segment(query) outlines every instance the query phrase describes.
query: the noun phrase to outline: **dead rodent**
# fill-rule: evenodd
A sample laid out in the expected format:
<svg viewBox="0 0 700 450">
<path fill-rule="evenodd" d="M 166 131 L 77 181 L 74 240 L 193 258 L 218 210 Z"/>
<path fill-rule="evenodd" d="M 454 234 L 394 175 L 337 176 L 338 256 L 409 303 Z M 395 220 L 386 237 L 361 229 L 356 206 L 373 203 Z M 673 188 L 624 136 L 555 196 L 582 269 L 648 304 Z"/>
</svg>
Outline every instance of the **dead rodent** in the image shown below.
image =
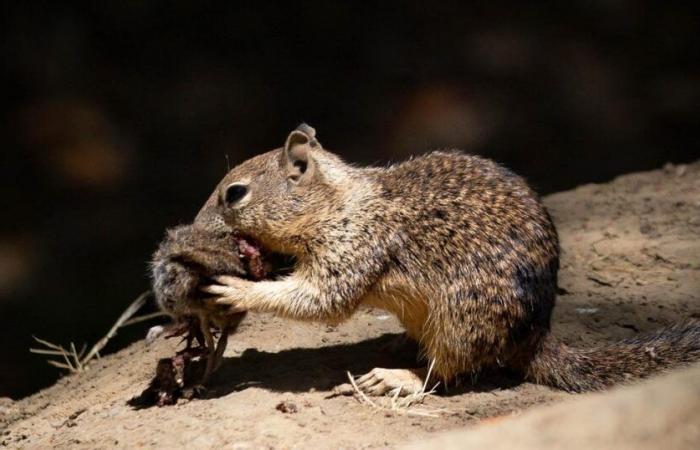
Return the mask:
<svg viewBox="0 0 700 450">
<path fill-rule="evenodd" d="M 170 358 L 165 358 L 159 361 L 154 379 L 142 396 L 145 403 L 162 406 L 176 402 L 178 398 L 191 396 L 196 387 L 204 383 L 221 362 L 229 334 L 235 332 L 247 312 L 235 312 L 205 303 L 206 294 L 199 290 L 204 284 L 211 283 L 212 278 L 223 274 L 256 280 L 262 279 L 270 273 L 271 264 L 254 242 L 239 235 L 207 230 L 192 224 L 168 230 L 153 258 L 152 267 L 153 286 L 158 306 L 172 317 L 173 321 L 167 328 L 158 327 L 170 337 L 184 336 L 185 347 Z M 216 333 L 220 334 L 217 344 L 215 337 Z M 205 364 L 198 364 L 202 358 Z"/>
<path fill-rule="evenodd" d="M 196 227 L 225 235 L 241 234 L 252 238 L 267 251 L 291 255 L 297 261 L 290 275 L 274 280 L 251 281 L 235 276 L 220 276 L 204 290 L 218 298 L 210 302 L 240 310 L 264 311 L 303 321 L 340 322 L 354 313 L 361 304 L 382 308 L 396 315 L 433 367 L 432 377 L 448 382 L 461 374 L 474 374 L 488 368 L 505 367 L 516 370 L 531 380 L 573 391 L 598 389 L 663 368 L 700 359 L 700 322 L 692 321 L 610 345 L 591 349 L 574 349 L 552 341 L 549 337 L 551 313 L 555 303 L 559 262 L 559 245 L 556 229 L 540 200 L 521 177 L 489 160 L 456 152 L 435 152 L 386 167 L 355 168 L 321 147 L 312 128 L 303 124 L 289 135 L 283 147 L 249 159 L 228 172 L 195 218 Z M 381 394 L 398 387 L 403 394 L 422 388 L 426 368 L 412 370 L 376 369 L 358 380 L 358 387 L 369 394 Z"/>
<path fill-rule="evenodd" d="M 262 253 L 255 244 L 236 234 L 212 231 L 193 225 L 187 225 L 168 230 L 153 258 L 152 267 L 153 286 L 159 308 L 175 318 L 186 316 L 196 316 L 202 312 L 211 313 L 211 309 L 202 300 L 205 295 L 199 289 L 205 281 L 219 275 L 228 275 L 258 280 L 264 278 L 270 270 L 269 263 L 263 259 Z"/>
</svg>

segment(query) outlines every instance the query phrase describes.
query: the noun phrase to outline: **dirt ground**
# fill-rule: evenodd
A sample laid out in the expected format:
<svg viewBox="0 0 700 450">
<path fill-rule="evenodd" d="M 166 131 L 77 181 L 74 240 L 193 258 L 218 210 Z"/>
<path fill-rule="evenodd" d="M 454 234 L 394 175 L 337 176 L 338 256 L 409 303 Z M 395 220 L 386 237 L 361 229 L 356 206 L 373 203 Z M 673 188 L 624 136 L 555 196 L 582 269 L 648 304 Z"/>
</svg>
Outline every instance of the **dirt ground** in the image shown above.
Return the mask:
<svg viewBox="0 0 700 450">
<path fill-rule="evenodd" d="M 393 318 L 378 310 L 362 310 L 351 320 L 337 327 L 296 323 L 261 315 L 250 317 L 230 340 L 223 367 L 213 378 L 205 398 L 166 407 L 136 408 L 126 403 L 145 390 L 158 359 L 174 354 L 176 342 L 161 340 L 147 348 L 142 341 L 97 362 L 84 374 L 65 377 L 52 387 L 20 401 L 0 401 L 0 444 L 11 447 L 130 447 L 329 448 L 384 448 L 429 438 L 437 432 L 474 426 L 496 416 L 517 415 L 537 405 L 553 404 L 578 397 L 529 383 L 521 383 L 503 374 L 492 374 L 432 397 L 407 412 L 376 411 L 351 397 L 327 398 L 335 385 L 346 382 L 346 370 L 358 375 L 376 367 L 410 367 L 416 358 L 411 345 L 401 342 L 401 329 Z M 561 236 L 563 253 L 560 285 L 562 290 L 554 316 L 553 333 L 571 345 L 586 346 L 626 337 L 689 317 L 700 317 L 700 161 L 690 165 L 668 166 L 661 170 L 624 176 L 604 185 L 590 185 L 545 197 Z M 283 401 L 294 405 L 286 413 L 276 408 Z"/>
<path fill-rule="evenodd" d="M 454 450 L 465 449 L 514 450 L 555 450 L 564 448 L 568 450 L 612 449 L 617 450 L 694 450 L 700 448 L 700 365 L 655 378 L 648 382 L 629 387 L 615 389 L 605 393 L 582 396 L 553 406 L 533 408 L 521 416 L 507 416 L 484 421 L 479 426 L 440 433 L 436 436 L 403 446 L 406 450 L 429 449 Z"/>
</svg>

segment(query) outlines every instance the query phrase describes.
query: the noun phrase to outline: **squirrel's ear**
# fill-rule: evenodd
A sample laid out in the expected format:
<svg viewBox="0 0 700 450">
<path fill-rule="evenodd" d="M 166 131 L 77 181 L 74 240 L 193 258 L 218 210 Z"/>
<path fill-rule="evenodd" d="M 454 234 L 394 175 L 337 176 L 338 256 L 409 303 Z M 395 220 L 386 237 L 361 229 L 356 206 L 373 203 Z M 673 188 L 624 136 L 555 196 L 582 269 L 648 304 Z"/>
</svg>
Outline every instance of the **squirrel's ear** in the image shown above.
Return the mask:
<svg viewBox="0 0 700 450">
<path fill-rule="evenodd" d="M 301 124 L 298 128 L 291 132 L 286 141 L 283 151 L 283 165 L 290 180 L 296 183 L 300 183 L 312 178 L 315 170 L 315 163 L 311 154 L 311 149 L 319 145 L 315 138 L 315 130 L 311 127 L 305 124 Z"/>
</svg>

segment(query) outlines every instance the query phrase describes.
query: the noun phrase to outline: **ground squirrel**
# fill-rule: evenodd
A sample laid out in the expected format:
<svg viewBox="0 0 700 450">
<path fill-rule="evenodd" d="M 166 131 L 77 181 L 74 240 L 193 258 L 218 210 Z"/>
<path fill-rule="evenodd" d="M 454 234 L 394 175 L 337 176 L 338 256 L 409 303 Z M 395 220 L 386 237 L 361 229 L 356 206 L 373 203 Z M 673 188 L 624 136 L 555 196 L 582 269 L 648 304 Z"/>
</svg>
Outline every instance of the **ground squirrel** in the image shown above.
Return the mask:
<svg viewBox="0 0 700 450">
<path fill-rule="evenodd" d="M 303 321 L 340 322 L 354 313 L 361 304 L 384 309 L 396 315 L 410 337 L 418 342 L 425 359 L 434 363 L 433 374 L 437 380 L 449 381 L 461 374 L 475 374 L 487 368 L 504 367 L 518 371 L 527 379 L 572 391 L 594 390 L 631 377 L 644 376 L 653 369 L 700 359 L 700 322 L 693 321 L 594 349 L 575 349 L 553 342 L 548 336 L 557 289 L 559 246 L 556 230 L 540 199 L 520 176 L 489 160 L 456 152 L 435 152 L 386 167 L 354 167 L 320 146 L 313 128 L 303 124 L 289 134 L 284 147 L 256 156 L 228 172 L 195 218 L 194 226 L 217 233 L 239 233 L 258 241 L 265 249 L 294 257 L 297 261 L 292 273 L 278 280 L 249 281 L 236 276 L 219 276 L 202 290 L 214 296 L 209 301 L 230 307 L 232 311 L 263 311 Z M 427 370 L 377 369 L 358 379 L 359 388 L 376 396 L 401 386 L 403 395 L 421 388 Z"/>
</svg>

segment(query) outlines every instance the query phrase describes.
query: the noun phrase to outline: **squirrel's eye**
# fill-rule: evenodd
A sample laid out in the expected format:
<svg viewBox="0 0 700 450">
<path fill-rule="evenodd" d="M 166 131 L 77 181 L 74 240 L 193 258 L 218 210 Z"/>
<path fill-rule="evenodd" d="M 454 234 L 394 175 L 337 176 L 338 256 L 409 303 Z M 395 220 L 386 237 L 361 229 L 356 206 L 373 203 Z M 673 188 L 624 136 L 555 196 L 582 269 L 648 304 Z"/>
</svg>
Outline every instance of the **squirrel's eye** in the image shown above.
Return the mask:
<svg viewBox="0 0 700 450">
<path fill-rule="evenodd" d="M 234 204 L 243 198 L 247 193 L 248 189 L 245 185 L 239 184 L 230 184 L 226 189 L 224 196 L 225 203 L 228 205 Z"/>
</svg>

